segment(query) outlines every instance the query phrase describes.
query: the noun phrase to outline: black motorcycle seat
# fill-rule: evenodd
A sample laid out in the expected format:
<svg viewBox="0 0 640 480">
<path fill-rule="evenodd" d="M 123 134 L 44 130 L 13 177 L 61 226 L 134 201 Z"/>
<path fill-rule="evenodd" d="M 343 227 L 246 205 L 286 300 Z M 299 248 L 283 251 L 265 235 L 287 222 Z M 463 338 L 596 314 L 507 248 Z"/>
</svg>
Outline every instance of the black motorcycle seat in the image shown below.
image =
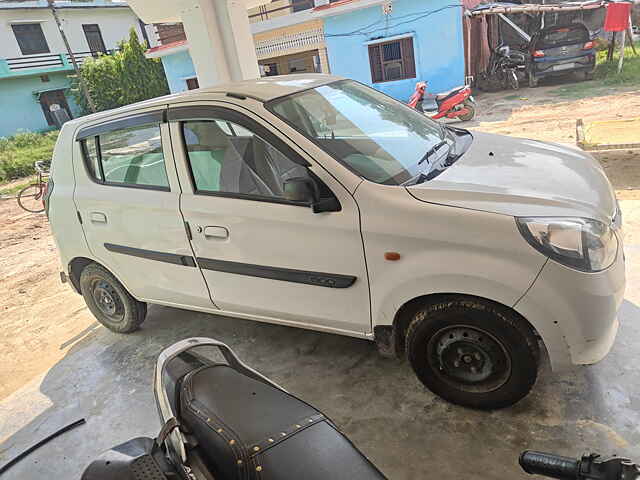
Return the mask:
<svg viewBox="0 0 640 480">
<path fill-rule="evenodd" d="M 187 375 L 182 383 L 181 394 L 181 421 L 183 428 L 196 438 L 200 453 L 215 478 L 236 479 L 260 478 L 265 479 L 344 479 L 357 480 L 385 478 L 377 469 L 320 411 L 282 390 L 264 381 L 245 375 L 226 365 L 206 366 Z"/>
</svg>

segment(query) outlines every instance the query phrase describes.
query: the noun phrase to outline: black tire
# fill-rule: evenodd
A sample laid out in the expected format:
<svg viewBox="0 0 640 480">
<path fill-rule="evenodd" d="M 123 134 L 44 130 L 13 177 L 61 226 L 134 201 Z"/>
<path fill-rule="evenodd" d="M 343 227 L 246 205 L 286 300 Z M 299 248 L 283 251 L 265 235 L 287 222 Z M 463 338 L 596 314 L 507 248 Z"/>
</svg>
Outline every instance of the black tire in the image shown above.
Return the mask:
<svg viewBox="0 0 640 480">
<path fill-rule="evenodd" d="M 36 183 L 27 186 L 20 191 L 17 196 L 17 200 L 20 207 L 27 211 L 34 213 L 40 213 L 44 212 L 45 208 L 43 201 L 44 190 L 41 184 Z"/>
<path fill-rule="evenodd" d="M 138 330 L 146 317 L 147 307 L 146 303 L 135 300 L 118 280 L 106 268 L 94 263 L 86 266 L 82 271 L 80 277 L 80 286 L 81 292 L 89 309 L 100 323 L 112 331 L 118 333 L 130 333 Z"/>
<path fill-rule="evenodd" d="M 407 355 L 414 371 L 422 383 L 433 392 L 451 403 L 478 409 L 494 409 L 503 408 L 514 404 L 526 396 L 536 382 L 539 362 L 539 344 L 531 329 L 519 315 L 506 307 L 485 300 L 455 295 L 450 295 L 426 305 L 415 314 L 407 330 L 406 337 Z"/>
<path fill-rule="evenodd" d="M 536 88 L 538 85 L 539 79 L 534 76 L 533 72 L 529 71 L 528 74 L 528 84 L 530 88 Z"/>
<path fill-rule="evenodd" d="M 475 116 L 475 106 L 469 101 L 465 101 L 464 106 L 464 107 L 468 109 L 468 113 L 464 115 L 458 116 L 459 120 L 464 121 L 468 121 L 472 120 Z"/>
</svg>

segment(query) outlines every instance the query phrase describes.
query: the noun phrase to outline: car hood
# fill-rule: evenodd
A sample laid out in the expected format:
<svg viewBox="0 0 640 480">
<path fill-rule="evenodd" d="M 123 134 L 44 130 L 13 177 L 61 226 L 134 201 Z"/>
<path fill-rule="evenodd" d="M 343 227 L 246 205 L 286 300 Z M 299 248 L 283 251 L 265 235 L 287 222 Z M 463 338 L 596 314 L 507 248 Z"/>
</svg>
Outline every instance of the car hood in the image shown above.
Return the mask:
<svg viewBox="0 0 640 480">
<path fill-rule="evenodd" d="M 615 193 L 600 164 L 590 155 L 579 150 L 557 144 L 477 132 L 473 132 L 474 142 L 460 159 L 438 176 L 429 181 L 406 188 L 411 195 L 422 201 L 516 216 L 572 216 L 592 218 L 608 223 L 616 213 Z"/>
</svg>

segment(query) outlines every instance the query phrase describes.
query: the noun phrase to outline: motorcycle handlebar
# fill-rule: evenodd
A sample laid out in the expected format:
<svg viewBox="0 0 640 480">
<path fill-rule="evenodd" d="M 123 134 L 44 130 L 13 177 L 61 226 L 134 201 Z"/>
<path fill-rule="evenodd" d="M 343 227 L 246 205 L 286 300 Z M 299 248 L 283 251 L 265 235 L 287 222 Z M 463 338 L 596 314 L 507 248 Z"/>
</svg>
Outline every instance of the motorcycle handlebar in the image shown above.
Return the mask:
<svg viewBox="0 0 640 480">
<path fill-rule="evenodd" d="M 520 456 L 519 462 L 521 466 L 526 473 L 540 475 L 561 480 L 575 480 L 579 478 L 580 470 L 580 461 L 570 458 L 546 453 L 531 451 L 525 451 Z"/>
</svg>

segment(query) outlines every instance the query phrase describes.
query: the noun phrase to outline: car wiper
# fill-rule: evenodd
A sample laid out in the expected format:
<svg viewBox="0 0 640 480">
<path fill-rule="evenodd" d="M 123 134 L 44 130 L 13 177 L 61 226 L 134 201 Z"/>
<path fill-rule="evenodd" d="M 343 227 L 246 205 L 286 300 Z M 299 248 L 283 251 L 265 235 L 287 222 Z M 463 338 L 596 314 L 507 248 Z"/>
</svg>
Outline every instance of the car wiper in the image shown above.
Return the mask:
<svg viewBox="0 0 640 480">
<path fill-rule="evenodd" d="M 426 161 L 435 153 L 442 147 L 446 145 L 448 143 L 444 140 L 442 140 L 430 148 L 425 154 L 417 163 L 417 165 L 420 165 Z"/>
</svg>

